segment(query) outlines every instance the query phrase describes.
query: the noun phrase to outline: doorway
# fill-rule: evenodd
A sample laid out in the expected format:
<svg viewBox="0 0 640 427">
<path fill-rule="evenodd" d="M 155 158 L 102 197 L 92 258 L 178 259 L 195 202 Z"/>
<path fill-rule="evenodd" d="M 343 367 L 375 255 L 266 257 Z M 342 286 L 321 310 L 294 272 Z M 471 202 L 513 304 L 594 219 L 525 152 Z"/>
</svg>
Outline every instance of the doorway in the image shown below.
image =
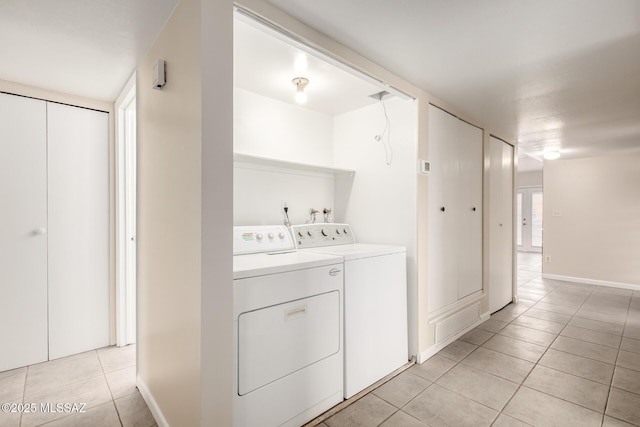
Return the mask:
<svg viewBox="0 0 640 427">
<path fill-rule="evenodd" d="M 525 252 L 533 252 L 542 253 L 543 213 L 543 194 L 542 187 L 528 187 L 526 188 L 519 188 L 517 194 L 517 247 L 518 251 Z"/>
<path fill-rule="evenodd" d="M 116 103 L 116 129 L 118 194 L 117 199 L 117 253 L 116 318 L 116 346 L 122 347 L 136 342 L 136 189 L 136 89 L 134 73 L 122 92 Z"/>
</svg>

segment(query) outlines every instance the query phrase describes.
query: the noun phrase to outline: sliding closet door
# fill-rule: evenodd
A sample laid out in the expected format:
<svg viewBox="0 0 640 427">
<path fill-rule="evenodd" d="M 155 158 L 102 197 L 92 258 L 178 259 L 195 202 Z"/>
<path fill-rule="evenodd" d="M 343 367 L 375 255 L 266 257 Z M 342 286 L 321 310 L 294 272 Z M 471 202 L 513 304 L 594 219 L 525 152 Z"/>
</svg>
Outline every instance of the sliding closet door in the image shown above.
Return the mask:
<svg viewBox="0 0 640 427">
<path fill-rule="evenodd" d="M 11 369 L 47 360 L 47 234 L 46 141 L 46 111 L 44 102 L 27 98 L 4 94 L 0 94 L 0 310 L 0 337 L 3 343 L 0 352 L 0 372 Z"/>
<path fill-rule="evenodd" d="M 108 114 L 101 112 L 51 103 L 47 103 L 48 123 L 49 229 L 49 334 L 50 358 L 53 359 L 109 345 L 109 187 Z"/>
</svg>

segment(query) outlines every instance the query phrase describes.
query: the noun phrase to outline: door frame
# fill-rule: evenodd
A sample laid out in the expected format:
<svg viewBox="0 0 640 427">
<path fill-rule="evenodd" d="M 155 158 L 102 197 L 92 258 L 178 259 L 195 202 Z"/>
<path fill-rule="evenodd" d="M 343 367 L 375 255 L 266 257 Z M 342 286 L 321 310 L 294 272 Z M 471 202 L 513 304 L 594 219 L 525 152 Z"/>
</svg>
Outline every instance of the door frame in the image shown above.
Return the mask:
<svg viewBox="0 0 640 427">
<path fill-rule="evenodd" d="M 119 348 L 136 342 L 136 247 L 137 243 L 136 230 L 136 75 L 135 71 L 123 89 L 115 104 L 116 114 L 115 120 L 117 161 L 116 166 L 117 183 L 116 228 L 116 344 Z"/>
</svg>

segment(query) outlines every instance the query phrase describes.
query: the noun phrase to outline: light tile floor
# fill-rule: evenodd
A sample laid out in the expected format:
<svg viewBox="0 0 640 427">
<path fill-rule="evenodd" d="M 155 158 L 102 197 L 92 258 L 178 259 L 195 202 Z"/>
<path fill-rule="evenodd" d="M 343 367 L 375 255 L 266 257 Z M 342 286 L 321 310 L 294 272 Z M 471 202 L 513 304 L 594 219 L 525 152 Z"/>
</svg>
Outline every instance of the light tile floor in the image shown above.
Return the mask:
<svg viewBox="0 0 640 427">
<path fill-rule="evenodd" d="M 108 347 L 60 359 L 0 373 L 0 403 L 36 403 L 37 412 L 26 413 L 10 413 L 0 412 L 0 427 L 33 427 L 37 426 L 58 427 L 151 427 L 157 425 L 135 385 L 136 374 L 135 361 L 135 345 L 122 348 Z M 63 412 L 43 412 L 40 404 L 84 403 L 86 412 L 71 414 Z"/>
<path fill-rule="evenodd" d="M 640 426 L 640 292 L 541 279 L 541 255 L 521 253 L 518 257 L 518 305 L 511 304 L 422 364 L 414 366 L 322 423 L 321 427 L 364 426 L 405 427 L 444 426 Z"/>
<path fill-rule="evenodd" d="M 510 305 L 424 363 L 413 367 L 322 423 L 320 427 L 361 426 L 407 427 L 442 426 L 633 426 L 640 426 L 640 292 L 547 280 L 541 278 L 541 254 L 519 254 L 518 286 L 520 302 L 516 305 Z M 157 425 L 135 386 L 135 346 L 121 348 L 110 347 L 28 367 L 0 373 L 0 403 L 86 403 L 87 412 L 74 415 L 46 413 L 10 414 L 0 412 L 0 427 L 24 427 L 44 425 L 50 427 L 129 427 L 149 427 Z"/>
</svg>

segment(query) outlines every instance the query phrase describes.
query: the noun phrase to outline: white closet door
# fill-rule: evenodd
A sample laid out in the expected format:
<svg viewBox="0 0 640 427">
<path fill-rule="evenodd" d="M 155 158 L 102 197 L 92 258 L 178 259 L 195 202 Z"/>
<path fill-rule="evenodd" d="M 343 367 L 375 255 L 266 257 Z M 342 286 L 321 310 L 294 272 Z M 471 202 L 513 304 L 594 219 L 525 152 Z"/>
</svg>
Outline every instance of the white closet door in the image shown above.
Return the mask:
<svg viewBox="0 0 640 427">
<path fill-rule="evenodd" d="M 0 93 L 0 332 L 0 338 L 3 344 L 0 353 L 0 372 L 11 369 L 47 360 L 47 233 L 46 142 L 46 107 L 43 101 Z"/>
<path fill-rule="evenodd" d="M 482 289 L 482 188 L 483 166 L 483 130 L 459 120 L 458 126 L 459 156 L 460 160 L 458 194 L 458 203 L 459 225 L 456 230 L 458 238 L 458 298 L 462 298 Z"/>
<path fill-rule="evenodd" d="M 50 360 L 109 345 L 109 189 L 108 114 L 95 111 L 52 103 L 48 103 L 48 130 L 49 240 L 49 330 Z"/>
<path fill-rule="evenodd" d="M 428 277 L 429 282 L 428 311 L 431 313 L 457 301 L 458 297 L 457 282 L 457 256 L 456 252 L 457 242 L 453 236 L 457 236 L 456 225 L 457 221 L 456 194 L 458 167 L 457 118 L 430 104 L 429 109 L 429 157 L 431 164 L 431 171 L 429 175 L 429 211 L 428 226 L 430 243 Z"/>
<path fill-rule="evenodd" d="M 511 302 L 513 297 L 513 162 L 513 147 L 506 143 L 495 138 L 490 137 L 490 195 L 489 260 L 489 308 L 492 313 L 500 309 Z"/>
</svg>

